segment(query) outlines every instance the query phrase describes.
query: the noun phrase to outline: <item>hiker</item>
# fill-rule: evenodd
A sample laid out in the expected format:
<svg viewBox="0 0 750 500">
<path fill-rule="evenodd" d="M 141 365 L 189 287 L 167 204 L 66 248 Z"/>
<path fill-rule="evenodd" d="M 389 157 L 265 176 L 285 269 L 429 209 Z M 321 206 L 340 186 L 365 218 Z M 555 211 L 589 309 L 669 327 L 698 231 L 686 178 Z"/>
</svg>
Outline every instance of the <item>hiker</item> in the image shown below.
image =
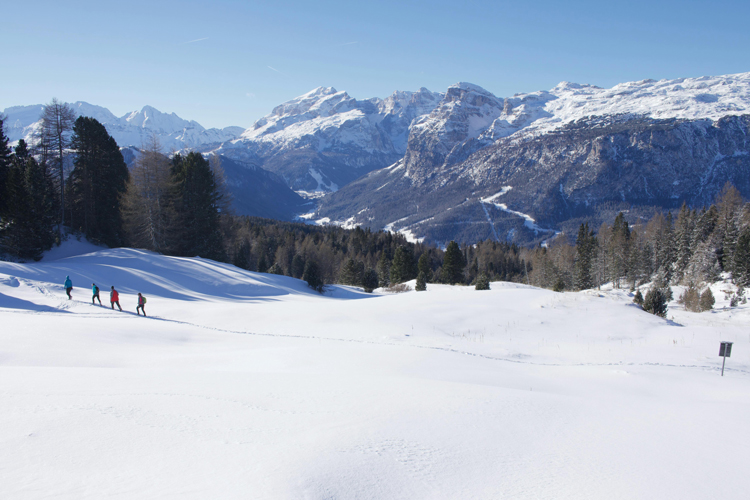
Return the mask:
<svg viewBox="0 0 750 500">
<path fill-rule="evenodd" d="M 66 276 L 66 279 L 64 283 L 64 287 L 69 300 L 72 299 L 71 293 L 73 286 L 72 287 L 72 282 L 69 276 Z"/>
<path fill-rule="evenodd" d="M 112 309 L 114 309 L 114 306 L 116 303 L 120 311 L 122 311 L 122 309 L 119 303 L 119 295 L 117 291 L 115 290 L 114 286 L 111 286 L 110 299 Z"/>
<path fill-rule="evenodd" d="M 92 294 L 93 292 L 92 300 L 92 304 L 96 303 L 94 301 L 95 299 L 99 301 L 100 307 L 102 304 L 100 298 L 100 291 L 98 286 L 94 283 L 92 283 Z"/>
<path fill-rule="evenodd" d="M 142 311 L 144 316 L 146 316 L 145 310 L 146 298 L 140 293 L 138 293 L 138 304 L 136 309 L 138 314 L 139 315 L 140 315 L 140 311 Z"/>
</svg>

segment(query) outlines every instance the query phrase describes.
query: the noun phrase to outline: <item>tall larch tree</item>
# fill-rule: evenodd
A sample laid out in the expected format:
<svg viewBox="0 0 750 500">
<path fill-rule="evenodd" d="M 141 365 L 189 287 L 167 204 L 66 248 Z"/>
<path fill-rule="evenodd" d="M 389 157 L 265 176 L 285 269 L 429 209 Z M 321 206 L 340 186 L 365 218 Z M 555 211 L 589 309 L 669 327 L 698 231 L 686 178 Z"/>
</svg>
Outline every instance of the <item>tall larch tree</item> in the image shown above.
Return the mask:
<svg viewBox="0 0 750 500">
<path fill-rule="evenodd" d="M 43 165 L 48 165 L 57 171 L 60 194 L 60 226 L 65 225 L 65 154 L 70 145 L 71 134 L 75 120 L 75 112 L 65 103 L 60 102 L 54 97 L 51 102 L 45 106 L 41 115 L 41 126 L 37 133 L 37 147 Z"/>
</svg>

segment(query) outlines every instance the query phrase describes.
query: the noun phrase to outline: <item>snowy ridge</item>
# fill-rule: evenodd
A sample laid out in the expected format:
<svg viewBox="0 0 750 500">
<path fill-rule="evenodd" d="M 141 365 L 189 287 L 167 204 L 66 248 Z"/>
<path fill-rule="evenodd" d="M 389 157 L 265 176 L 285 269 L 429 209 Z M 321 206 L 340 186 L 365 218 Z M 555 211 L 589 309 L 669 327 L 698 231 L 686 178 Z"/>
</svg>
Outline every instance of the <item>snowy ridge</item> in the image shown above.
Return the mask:
<svg viewBox="0 0 750 500">
<path fill-rule="evenodd" d="M 196 122 L 183 119 L 173 113 L 164 113 L 150 106 L 145 106 L 139 111 L 134 111 L 118 118 L 106 108 L 79 101 L 69 105 L 77 116 L 91 117 L 102 123 L 120 147 L 140 147 L 147 142 L 152 134 L 158 138 L 163 150 L 197 149 L 206 144 L 214 144 L 224 142 L 238 137 L 243 131 L 243 127 L 231 127 L 206 129 Z M 22 139 L 32 144 L 34 133 L 40 125 L 39 118 L 45 106 L 42 105 L 6 107 L 4 114 L 8 117 L 5 123 L 6 133 L 12 142 Z"/>
<path fill-rule="evenodd" d="M 278 151 L 291 149 L 296 147 L 313 148 L 319 151 L 355 146 L 369 152 L 394 149 L 402 154 L 405 150 L 409 123 L 416 117 L 430 112 L 443 96 L 423 88 L 416 92 L 397 91 L 384 100 L 376 98 L 359 101 L 332 87 L 320 87 L 303 95 L 279 105 L 268 115 L 258 120 L 237 139 L 232 141 L 232 145 L 224 145 L 227 149 L 253 145 L 263 151 Z M 383 144 L 381 135 L 384 131 L 392 144 Z"/>
</svg>

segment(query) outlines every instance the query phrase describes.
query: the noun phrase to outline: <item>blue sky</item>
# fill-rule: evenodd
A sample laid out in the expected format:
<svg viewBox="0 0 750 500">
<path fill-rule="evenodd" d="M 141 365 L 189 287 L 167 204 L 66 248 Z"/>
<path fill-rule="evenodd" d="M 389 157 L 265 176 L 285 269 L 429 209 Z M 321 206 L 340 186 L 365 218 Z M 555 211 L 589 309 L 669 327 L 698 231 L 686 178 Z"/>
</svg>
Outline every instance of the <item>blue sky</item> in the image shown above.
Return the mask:
<svg viewBox="0 0 750 500">
<path fill-rule="evenodd" d="M 599 2 L 409 1 L 356 2 L 348 1 L 218 1 L 38 2 L 5 2 L 0 40 L 4 61 L 0 85 L 0 110 L 13 105 L 47 103 L 54 97 L 69 102 L 81 100 L 106 107 L 119 116 L 147 104 L 209 127 L 248 126 L 281 103 L 319 86 L 332 86 L 356 98 L 385 97 L 396 90 L 416 90 L 422 86 L 438 92 L 459 81 L 473 82 L 501 97 L 550 88 L 563 80 L 609 87 L 626 81 L 728 74 L 750 71 L 750 2 L 662 1 Z"/>
</svg>

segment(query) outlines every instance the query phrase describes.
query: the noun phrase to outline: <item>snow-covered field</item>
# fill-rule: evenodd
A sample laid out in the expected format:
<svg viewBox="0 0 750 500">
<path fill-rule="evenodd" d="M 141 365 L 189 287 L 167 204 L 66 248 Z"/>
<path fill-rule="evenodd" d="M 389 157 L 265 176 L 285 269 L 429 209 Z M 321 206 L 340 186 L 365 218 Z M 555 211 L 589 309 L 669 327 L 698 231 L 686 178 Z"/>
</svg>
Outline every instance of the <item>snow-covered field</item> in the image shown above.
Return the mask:
<svg viewBox="0 0 750 500">
<path fill-rule="evenodd" d="M 699 315 L 672 308 L 666 321 L 638 310 L 624 291 L 558 293 L 510 283 L 492 283 L 492 290 L 430 285 L 425 293 L 365 294 L 351 287 L 334 287 L 322 297 L 292 278 L 247 272 L 206 260 L 165 257 L 138 250 L 112 249 L 76 256 L 62 250 L 37 264 L 0 263 L 0 498 L 98 499 L 103 498 L 422 499 L 523 498 L 558 499 L 745 499 L 750 491 L 750 327 L 750 307 L 724 309 L 723 295 L 717 292 L 717 310 Z M 720 339 L 736 342 L 722 379 L 718 354 Z M 109 308 L 107 292 L 112 284 L 120 291 L 124 313 Z M 148 318 L 135 316 L 137 291 L 146 295 Z M 90 283 L 100 285 L 105 306 L 91 305 Z M 73 300 L 67 300 L 61 285 L 67 274 L 74 280 Z"/>
</svg>

